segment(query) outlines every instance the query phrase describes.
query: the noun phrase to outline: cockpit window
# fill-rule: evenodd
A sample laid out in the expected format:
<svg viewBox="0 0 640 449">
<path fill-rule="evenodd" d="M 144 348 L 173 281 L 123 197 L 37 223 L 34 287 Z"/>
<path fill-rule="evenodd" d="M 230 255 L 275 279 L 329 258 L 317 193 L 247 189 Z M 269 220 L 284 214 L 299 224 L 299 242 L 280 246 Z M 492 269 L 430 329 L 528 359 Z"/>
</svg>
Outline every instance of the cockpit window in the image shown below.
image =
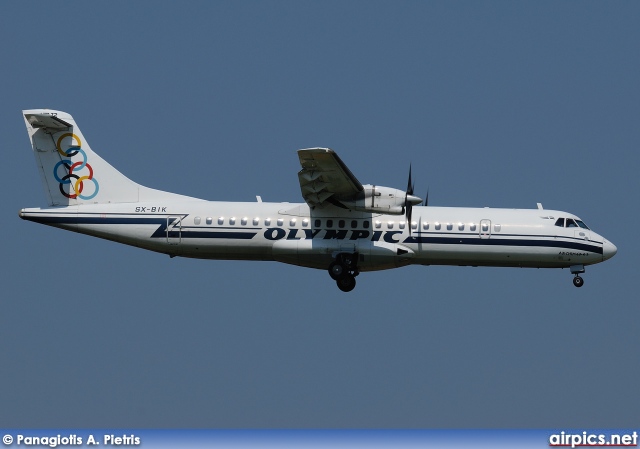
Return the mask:
<svg viewBox="0 0 640 449">
<path fill-rule="evenodd" d="M 580 227 L 584 229 L 591 229 L 589 228 L 588 228 L 586 224 L 582 221 L 580 220 L 576 220 L 576 222 L 578 225 Z"/>
<path fill-rule="evenodd" d="M 578 227 L 589 230 L 591 228 L 588 228 L 586 224 L 582 221 L 578 219 L 564 218 L 558 218 L 556 222 L 555 221 L 555 226 L 571 228 L 574 228 Z"/>
</svg>

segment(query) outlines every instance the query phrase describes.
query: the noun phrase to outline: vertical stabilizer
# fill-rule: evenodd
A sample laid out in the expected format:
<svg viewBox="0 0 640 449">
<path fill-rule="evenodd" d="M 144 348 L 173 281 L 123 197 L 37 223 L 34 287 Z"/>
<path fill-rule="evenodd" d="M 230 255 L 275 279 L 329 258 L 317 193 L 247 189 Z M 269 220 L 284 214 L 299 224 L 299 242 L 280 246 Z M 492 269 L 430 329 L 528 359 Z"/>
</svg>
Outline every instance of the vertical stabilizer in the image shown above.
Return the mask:
<svg viewBox="0 0 640 449">
<path fill-rule="evenodd" d="M 24 110 L 23 114 L 47 198 L 50 206 L 65 206 L 85 204 L 138 202 L 170 197 L 186 197 L 141 186 L 125 176 L 95 153 L 91 148 L 71 115 L 64 112 L 45 109 L 35 109 L 33 110 Z"/>
</svg>

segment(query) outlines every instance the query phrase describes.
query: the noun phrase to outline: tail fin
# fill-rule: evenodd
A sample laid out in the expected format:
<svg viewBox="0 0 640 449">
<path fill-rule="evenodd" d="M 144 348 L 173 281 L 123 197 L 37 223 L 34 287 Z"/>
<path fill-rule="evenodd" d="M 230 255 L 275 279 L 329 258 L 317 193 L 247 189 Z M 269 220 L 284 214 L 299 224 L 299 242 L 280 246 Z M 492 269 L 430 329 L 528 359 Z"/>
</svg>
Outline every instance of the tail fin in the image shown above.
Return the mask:
<svg viewBox="0 0 640 449">
<path fill-rule="evenodd" d="M 50 206 L 64 206 L 88 203 L 124 203 L 153 200 L 162 198 L 182 196 L 143 187 L 129 179 L 91 150 L 90 146 L 71 115 L 63 112 L 45 109 L 23 110 L 24 117 L 48 201 Z"/>
</svg>

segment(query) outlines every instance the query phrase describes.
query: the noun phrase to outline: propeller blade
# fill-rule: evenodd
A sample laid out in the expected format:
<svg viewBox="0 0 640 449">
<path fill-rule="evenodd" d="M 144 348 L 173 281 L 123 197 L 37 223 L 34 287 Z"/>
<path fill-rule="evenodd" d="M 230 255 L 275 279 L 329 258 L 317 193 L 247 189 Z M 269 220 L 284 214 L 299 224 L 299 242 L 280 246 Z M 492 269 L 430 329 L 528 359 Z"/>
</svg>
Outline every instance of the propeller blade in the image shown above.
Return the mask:
<svg viewBox="0 0 640 449">
<path fill-rule="evenodd" d="M 412 181 L 412 167 L 410 163 L 410 166 L 408 180 L 407 189 L 405 193 L 405 204 L 404 204 L 406 212 L 406 218 L 407 220 L 406 225 L 408 226 L 410 237 L 412 233 L 411 220 L 412 214 L 413 202 L 409 201 L 409 196 L 413 197 L 414 189 L 414 185 L 415 185 Z"/>
<path fill-rule="evenodd" d="M 429 189 L 428 188 L 427 193 L 425 198 L 424 205 L 425 207 L 428 206 L 429 193 Z"/>
</svg>

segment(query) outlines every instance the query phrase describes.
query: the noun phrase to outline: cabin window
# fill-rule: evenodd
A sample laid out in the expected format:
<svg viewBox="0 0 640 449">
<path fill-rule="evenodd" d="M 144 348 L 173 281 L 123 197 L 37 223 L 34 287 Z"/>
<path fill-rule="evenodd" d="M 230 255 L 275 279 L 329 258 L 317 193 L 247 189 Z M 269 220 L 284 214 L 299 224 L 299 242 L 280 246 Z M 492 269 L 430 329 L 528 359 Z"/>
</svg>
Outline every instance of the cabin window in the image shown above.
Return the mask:
<svg viewBox="0 0 640 449">
<path fill-rule="evenodd" d="M 483 233 L 484 232 L 488 232 L 489 230 L 489 225 L 486 223 L 482 223 L 481 228 Z"/>
<path fill-rule="evenodd" d="M 358 223 L 357 220 L 352 220 L 351 223 L 351 228 L 356 228 L 358 227 Z"/>
<path fill-rule="evenodd" d="M 213 221 L 212 217 L 207 217 L 206 219 L 206 223 L 207 225 L 211 225 Z"/>
<path fill-rule="evenodd" d="M 224 217 L 219 217 L 217 221 L 218 225 L 223 225 L 224 223 Z"/>
<path fill-rule="evenodd" d="M 326 222 L 326 227 L 328 228 L 332 228 L 333 226 L 333 220 L 329 219 Z"/>
<path fill-rule="evenodd" d="M 235 225 L 236 219 L 235 217 L 231 217 L 229 220 L 229 224 L 231 225 Z"/>
<path fill-rule="evenodd" d="M 277 226 L 283 226 L 283 220 L 282 218 L 278 218 L 277 221 Z"/>
<path fill-rule="evenodd" d="M 556 222 L 555 221 L 555 226 L 564 227 L 564 218 L 558 218 Z"/>
<path fill-rule="evenodd" d="M 195 218 L 194 216 L 194 224 L 196 225 L 200 225 L 201 221 L 201 217 L 196 216 Z"/>
<path fill-rule="evenodd" d="M 476 230 L 476 224 L 472 223 L 469 227 L 470 231 L 475 232 Z"/>
<path fill-rule="evenodd" d="M 411 223 L 411 227 L 414 231 L 415 230 L 418 228 L 418 223 L 414 221 L 412 221 Z"/>
<path fill-rule="evenodd" d="M 450 231 L 453 229 L 453 225 L 449 223 L 446 224 L 446 228 L 449 232 Z"/>
<path fill-rule="evenodd" d="M 243 217 L 241 220 L 241 225 L 245 226 L 246 224 L 247 226 L 248 219 L 247 217 Z"/>
<path fill-rule="evenodd" d="M 435 230 L 440 230 L 441 228 L 441 224 L 437 222 L 435 224 Z"/>
<path fill-rule="evenodd" d="M 494 232 L 500 232 L 501 230 L 501 224 L 495 224 L 494 227 Z"/>
<path fill-rule="evenodd" d="M 402 221 L 398 223 L 400 229 L 404 229 L 405 227 L 405 223 L 406 222 Z"/>
<path fill-rule="evenodd" d="M 428 230 L 429 228 L 429 223 L 427 222 L 423 222 L 422 225 L 423 230 Z"/>
<path fill-rule="evenodd" d="M 393 221 L 389 221 L 388 223 L 387 221 L 387 228 L 389 229 L 393 229 L 394 223 Z"/>
<path fill-rule="evenodd" d="M 321 220 L 319 219 L 315 219 L 314 222 L 314 227 L 319 228 L 321 227 Z"/>
<path fill-rule="evenodd" d="M 252 220 L 253 227 L 254 226 L 258 226 L 259 224 L 259 218 L 257 217 Z"/>
<path fill-rule="evenodd" d="M 346 220 L 339 220 L 338 225 L 339 228 L 344 228 L 346 226 L 345 221 Z"/>
<path fill-rule="evenodd" d="M 265 226 L 270 226 L 271 224 L 271 218 L 265 218 L 264 222 L 265 224 Z"/>
<path fill-rule="evenodd" d="M 377 220 L 375 222 L 375 228 L 380 228 L 382 224 L 381 221 Z"/>
<path fill-rule="evenodd" d="M 364 220 L 362 224 L 363 228 L 368 229 L 370 224 L 368 220 Z"/>
<path fill-rule="evenodd" d="M 296 225 L 296 221 L 298 221 L 294 218 L 293 218 L 291 219 L 290 220 L 290 225 L 291 227 L 295 227 Z"/>
<path fill-rule="evenodd" d="M 307 227 L 309 223 L 309 220 L 306 218 L 302 220 L 302 225 L 303 227 Z"/>
<path fill-rule="evenodd" d="M 463 223 L 459 223 L 458 226 L 458 230 L 460 231 L 464 231 L 464 229 L 465 225 Z"/>
</svg>

